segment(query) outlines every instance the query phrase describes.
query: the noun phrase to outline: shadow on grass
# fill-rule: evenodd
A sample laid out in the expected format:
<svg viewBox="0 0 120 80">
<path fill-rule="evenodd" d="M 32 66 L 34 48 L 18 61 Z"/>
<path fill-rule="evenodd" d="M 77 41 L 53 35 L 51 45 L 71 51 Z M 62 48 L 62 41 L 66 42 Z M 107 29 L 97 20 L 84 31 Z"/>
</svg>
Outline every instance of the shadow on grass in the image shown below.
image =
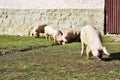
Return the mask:
<svg viewBox="0 0 120 80">
<path fill-rule="evenodd" d="M 31 47 L 19 50 L 17 51 L 23 52 L 31 50 L 38 49 L 44 47 L 48 47 L 46 46 L 39 46 L 35 47 L 29 46 Z"/>
<path fill-rule="evenodd" d="M 17 52 L 24 52 L 37 49 L 48 47 L 49 46 L 45 46 L 41 45 L 43 46 L 30 46 L 27 48 L 16 49 L 10 50 L 1 50 L 0 52 L 0 56 L 2 56 L 8 54 L 13 54 Z M 53 44 L 50 46 L 58 46 L 60 44 Z"/>
<path fill-rule="evenodd" d="M 25 52 L 31 50 L 39 49 L 43 47 L 48 47 L 46 46 L 35 46 L 37 47 L 32 46 L 34 47 L 30 46 L 27 48 L 19 49 L 7 50 L 1 50 L 0 52 L 0 56 L 2 56 L 8 54 L 13 54 L 17 52 Z"/>
<path fill-rule="evenodd" d="M 58 46 L 63 44 L 55 43 L 54 43 L 50 46 Z"/>
<path fill-rule="evenodd" d="M 115 52 L 117 53 L 111 53 L 110 57 L 108 58 L 103 58 L 103 61 L 109 61 L 116 60 L 120 60 L 120 52 Z"/>
</svg>

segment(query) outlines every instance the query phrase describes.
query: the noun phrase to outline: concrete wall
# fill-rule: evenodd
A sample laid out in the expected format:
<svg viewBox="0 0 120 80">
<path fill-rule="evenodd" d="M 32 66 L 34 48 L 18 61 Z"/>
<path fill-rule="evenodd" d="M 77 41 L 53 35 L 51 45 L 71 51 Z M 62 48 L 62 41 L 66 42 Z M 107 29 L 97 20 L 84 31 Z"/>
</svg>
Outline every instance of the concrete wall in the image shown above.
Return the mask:
<svg viewBox="0 0 120 80">
<path fill-rule="evenodd" d="M 65 30 L 72 27 L 72 28 L 76 28 L 80 30 L 83 26 L 88 24 L 91 25 L 96 26 L 103 34 L 104 32 L 104 0 L 79 0 L 52 0 L 55 2 L 50 3 L 50 1 L 51 0 L 48 0 L 49 2 L 49 3 L 45 2 L 43 2 L 47 0 L 38 0 L 39 1 L 44 1 L 42 2 L 41 2 L 42 6 L 34 6 L 30 7 L 29 8 L 30 4 L 25 6 L 28 2 L 32 4 L 33 3 L 37 5 L 38 4 L 34 2 L 35 0 L 28 1 L 30 0 L 13 0 L 13 2 L 11 3 L 5 3 L 6 0 L 3 0 L 0 4 L 0 34 L 15 35 L 17 35 L 26 36 L 30 34 L 31 30 L 35 25 L 40 24 L 50 24 L 54 25 L 60 29 L 61 30 Z M 47 3 L 46 8 L 43 4 Z M 64 4 L 62 7 L 62 2 Z M 17 4 L 16 6 L 17 2 L 18 1 L 18 6 Z M 61 2 L 58 2 L 56 1 L 60 1 Z M 20 3 L 19 1 L 20 1 L 22 2 Z M 92 2 L 92 6 L 91 4 Z M 57 3 L 57 7 L 56 5 Z M 8 1 L 10 0 L 7 0 Z M 59 3 L 61 4 L 58 4 Z M 80 5 L 82 6 L 79 6 Z"/>
<path fill-rule="evenodd" d="M 85 8 L 90 9 L 94 9 L 92 8 L 96 9 L 103 8 L 104 6 L 104 0 L 0 0 L 0 8 L 7 8 L 12 9 L 10 8 L 15 9 L 77 9 L 75 8 L 80 9 L 87 9 Z"/>
</svg>

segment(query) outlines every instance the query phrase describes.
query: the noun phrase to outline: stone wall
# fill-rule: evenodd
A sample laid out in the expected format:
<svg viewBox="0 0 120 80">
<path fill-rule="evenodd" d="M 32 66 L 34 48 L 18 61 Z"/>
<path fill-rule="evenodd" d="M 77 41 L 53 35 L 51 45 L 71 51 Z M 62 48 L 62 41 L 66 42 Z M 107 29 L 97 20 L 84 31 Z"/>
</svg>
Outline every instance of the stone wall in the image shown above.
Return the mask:
<svg viewBox="0 0 120 80">
<path fill-rule="evenodd" d="M 86 25 L 92 25 L 98 28 L 102 33 L 103 35 L 104 31 L 104 0 L 11 0 L 13 1 L 6 0 L 2 0 L 0 3 L 0 34 L 15 35 L 26 36 L 30 35 L 31 30 L 35 25 L 42 24 L 48 24 L 53 25 L 57 27 L 61 30 L 66 30 L 69 28 L 75 28 L 79 30 L 81 30 L 82 27 Z"/>
<path fill-rule="evenodd" d="M 30 10 L 32 9 L 27 10 L 11 9 L 1 9 L 0 12 L 0 34 L 18 35 L 29 35 L 29 33 L 34 26 L 40 24 L 51 24 L 57 26 L 59 29 L 64 30 L 68 29 L 69 28 L 76 28 L 80 30 L 81 30 L 82 26 L 87 25 L 87 24 L 95 26 L 103 33 L 104 27 L 104 10 L 102 9 L 48 9 L 42 10 L 44 9 L 38 10 Z"/>
</svg>

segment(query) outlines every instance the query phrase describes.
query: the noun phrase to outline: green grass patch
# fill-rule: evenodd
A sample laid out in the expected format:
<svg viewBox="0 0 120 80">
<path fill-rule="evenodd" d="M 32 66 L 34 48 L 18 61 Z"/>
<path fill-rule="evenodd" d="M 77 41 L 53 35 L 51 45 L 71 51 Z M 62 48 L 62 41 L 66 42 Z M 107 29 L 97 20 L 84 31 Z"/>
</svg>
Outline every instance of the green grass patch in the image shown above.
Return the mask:
<svg viewBox="0 0 120 80">
<path fill-rule="evenodd" d="M 47 40 L 43 38 L 39 39 L 41 38 L 36 38 L 21 36 L 11 36 L 4 35 L 0 36 L 0 43 L 1 41 L 0 49 L 3 50 L 1 49 L 6 50 L 6 49 L 9 50 L 24 51 L 35 49 L 39 49 L 38 48 L 50 46 L 54 44 L 52 40 L 49 40 L 45 41 Z"/>
<path fill-rule="evenodd" d="M 106 57 L 108 56 L 104 55 L 103 56 L 104 61 L 98 61 L 93 55 L 91 60 L 87 60 L 86 58 L 86 54 L 84 54 L 81 58 L 80 54 L 81 48 L 81 43 L 79 42 L 74 42 L 69 44 L 63 45 L 58 45 L 53 42 L 53 40 L 47 40 L 43 38 L 22 37 L 20 36 L 10 36 L 2 35 L 4 36 L 0 36 L 0 49 L 1 53 L 5 51 L 6 50 L 11 51 L 15 51 L 15 53 L 13 54 L 0 55 L 0 80 L 120 80 L 120 42 L 115 42 L 111 37 L 105 36 L 103 38 L 103 43 L 104 45 L 110 53 L 111 55 L 111 57 Z"/>
</svg>

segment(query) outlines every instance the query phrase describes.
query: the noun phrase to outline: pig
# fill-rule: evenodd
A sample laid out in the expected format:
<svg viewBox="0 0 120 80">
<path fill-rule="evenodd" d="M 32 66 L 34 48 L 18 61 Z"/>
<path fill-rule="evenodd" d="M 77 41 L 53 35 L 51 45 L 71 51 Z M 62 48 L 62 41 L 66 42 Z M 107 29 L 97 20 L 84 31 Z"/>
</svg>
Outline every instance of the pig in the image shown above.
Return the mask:
<svg viewBox="0 0 120 80">
<path fill-rule="evenodd" d="M 87 59 L 90 59 L 92 53 L 93 55 L 93 56 L 97 57 L 98 60 L 102 60 L 102 52 L 103 52 L 107 55 L 109 56 L 110 55 L 106 49 L 102 44 L 102 37 L 100 31 L 98 31 L 95 27 L 88 25 L 84 27 L 83 27 L 81 31 L 81 45 L 82 43 L 81 57 L 83 55 L 85 46 L 86 46 L 86 49 Z"/>
<path fill-rule="evenodd" d="M 80 31 L 74 29 L 70 29 L 66 31 L 65 31 L 62 36 L 63 41 L 62 44 L 70 43 L 71 42 L 75 41 L 76 42 L 80 41 Z"/>
<path fill-rule="evenodd" d="M 59 42 L 57 43 L 62 44 L 62 37 L 63 33 L 58 29 L 53 27 L 54 26 L 48 25 L 50 26 L 46 26 L 44 30 L 45 30 L 46 39 L 49 37 L 47 36 L 51 36 L 54 40 L 54 42 Z"/>
<path fill-rule="evenodd" d="M 39 38 L 40 34 L 40 33 L 44 33 L 44 29 L 47 25 L 48 24 L 44 24 L 42 25 L 38 25 L 33 28 L 32 33 L 32 37 L 35 38 Z"/>
</svg>

